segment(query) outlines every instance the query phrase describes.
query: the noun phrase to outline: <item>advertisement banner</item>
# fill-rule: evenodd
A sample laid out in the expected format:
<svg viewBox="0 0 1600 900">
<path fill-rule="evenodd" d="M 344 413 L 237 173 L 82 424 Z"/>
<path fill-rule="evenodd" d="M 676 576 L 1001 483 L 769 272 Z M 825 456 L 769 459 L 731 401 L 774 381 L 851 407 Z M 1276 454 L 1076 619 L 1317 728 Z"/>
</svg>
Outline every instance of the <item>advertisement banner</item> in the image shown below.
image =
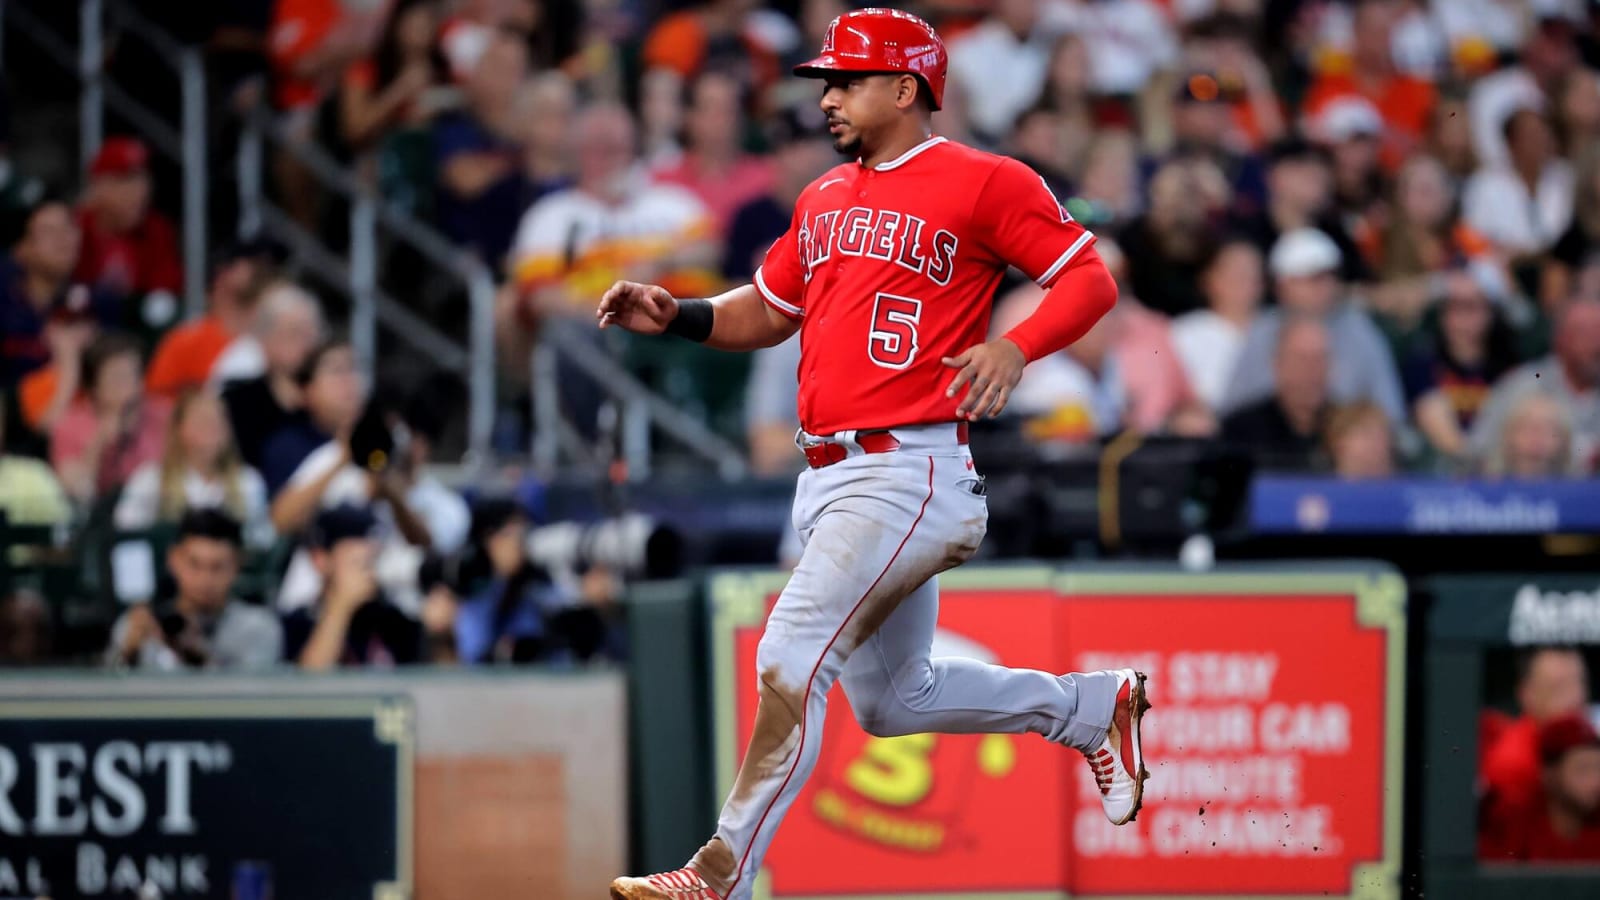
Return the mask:
<svg viewBox="0 0 1600 900">
<path fill-rule="evenodd" d="M 842 689 L 831 693 L 821 760 L 768 854 L 761 890 L 771 898 L 968 897 L 1398 896 L 1404 672 L 1403 584 L 1396 575 L 1055 575 L 1048 570 L 961 571 L 941 578 L 940 626 L 934 653 L 1057 672 L 1135 666 L 1149 674 L 1152 709 L 1145 721 L 1145 748 L 1152 775 L 1138 822 L 1117 829 L 1106 821 L 1082 755 L 1032 736 L 922 735 L 868 738 L 854 721 Z M 713 583 L 720 786 L 730 785 L 756 709 L 754 658 L 764 618 L 782 587 L 783 579 L 731 576 Z"/>
<path fill-rule="evenodd" d="M 322 900 L 400 900 L 411 895 L 413 715 L 409 700 L 385 698 L 191 699 L 5 701 L 0 711 L 0 897 L 159 897 L 165 900 L 277 896 Z"/>
</svg>

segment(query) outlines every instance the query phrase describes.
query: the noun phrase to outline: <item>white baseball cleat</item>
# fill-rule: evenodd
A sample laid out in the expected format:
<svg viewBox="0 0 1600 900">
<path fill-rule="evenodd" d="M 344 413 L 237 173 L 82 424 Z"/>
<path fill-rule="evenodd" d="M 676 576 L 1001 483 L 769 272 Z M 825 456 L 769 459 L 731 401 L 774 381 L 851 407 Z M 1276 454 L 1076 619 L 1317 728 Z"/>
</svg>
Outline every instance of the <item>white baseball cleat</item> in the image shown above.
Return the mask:
<svg viewBox="0 0 1600 900">
<path fill-rule="evenodd" d="M 1134 820 L 1142 805 L 1143 782 L 1149 777 L 1142 756 L 1140 726 L 1142 716 L 1151 706 L 1145 695 L 1146 674 L 1130 669 L 1113 670 L 1119 684 L 1112 720 L 1102 744 L 1085 755 L 1093 771 L 1101 794 L 1104 812 L 1114 825 L 1122 825 Z"/>
</svg>

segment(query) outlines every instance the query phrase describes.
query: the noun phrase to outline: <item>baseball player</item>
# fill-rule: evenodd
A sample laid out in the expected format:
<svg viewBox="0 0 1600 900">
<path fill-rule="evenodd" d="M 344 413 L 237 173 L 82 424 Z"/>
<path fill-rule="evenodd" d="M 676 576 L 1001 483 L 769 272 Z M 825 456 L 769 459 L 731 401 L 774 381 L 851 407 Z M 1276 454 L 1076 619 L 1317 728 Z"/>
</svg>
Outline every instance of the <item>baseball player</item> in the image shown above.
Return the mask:
<svg viewBox="0 0 1600 900">
<path fill-rule="evenodd" d="M 1017 161 L 968 148 L 931 134 L 929 115 L 940 107 L 948 67 L 945 46 L 927 22 L 896 9 L 869 9 L 844 13 L 829 26 L 820 56 L 794 69 L 797 75 L 824 81 L 821 102 L 837 150 L 849 159 L 810 184 L 798 199 L 789 230 L 770 248 L 752 283 L 710 299 L 677 299 L 659 286 L 620 282 L 606 292 L 597 309 L 598 323 L 644 334 L 667 333 L 725 350 L 748 351 L 780 343 L 801 331 L 798 442 L 811 467 L 800 476 L 793 516 L 805 550 L 769 617 L 757 654 L 759 705 L 749 746 L 712 838 L 681 870 L 612 882 L 614 900 L 748 900 L 767 848 L 818 759 L 828 691 L 840 680 L 859 725 L 876 737 L 932 733 L 1035 733 L 1086 755 L 1112 823 L 1129 823 L 1140 808 L 1144 771 L 1139 728 L 1146 707 L 1144 675 L 1130 669 L 1061 675 L 930 656 L 939 605 L 935 575 L 969 559 L 987 530 L 986 490 L 967 446 L 967 421 L 1001 413 L 1026 364 L 1078 340 L 1115 303 L 1116 289 L 1086 230 L 1070 218 L 1038 175 Z M 986 341 L 992 295 L 1007 266 L 1015 266 L 1048 290 L 1036 313 L 999 339 Z"/>
</svg>

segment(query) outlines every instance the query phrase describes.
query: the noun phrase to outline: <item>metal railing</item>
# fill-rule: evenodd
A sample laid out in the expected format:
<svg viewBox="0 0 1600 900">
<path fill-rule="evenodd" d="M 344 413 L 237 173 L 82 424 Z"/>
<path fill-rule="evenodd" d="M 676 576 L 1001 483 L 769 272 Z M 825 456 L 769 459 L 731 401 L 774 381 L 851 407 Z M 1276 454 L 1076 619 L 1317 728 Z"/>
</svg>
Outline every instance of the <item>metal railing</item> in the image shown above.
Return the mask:
<svg viewBox="0 0 1600 900">
<path fill-rule="evenodd" d="M 286 126 L 259 109 L 246 117 L 237 164 L 241 235 L 268 234 L 288 246 L 302 262 L 328 282 L 341 287 L 351 300 L 350 337 L 359 359 L 370 368 L 376 359 L 378 321 L 382 320 L 400 338 L 444 368 L 464 374 L 469 390 L 468 429 L 468 467 L 486 465 L 490 456 L 496 398 L 494 327 L 495 280 L 487 266 L 469 251 L 455 245 L 376 194 L 355 175 L 314 144 L 293 138 Z M 469 299 L 469 331 L 465 348 L 385 291 L 378 279 L 380 227 L 386 236 L 404 244 L 438 269 L 461 281 Z M 349 202 L 350 248 L 344 260 L 266 197 L 261 176 L 268 147 L 293 157 L 322 189 Z"/>
<path fill-rule="evenodd" d="M 105 111 L 109 108 L 133 124 L 156 151 L 178 162 L 187 172 L 203 172 L 206 158 L 206 76 L 200 48 L 184 45 L 150 23 L 126 4 L 114 3 L 111 8 L 116 25 L 151 45 L 178 79 L 182 99 L 180 128 L 176 132 L 143 102 L 122 90 L 104 76 L 104 0 L 79 0 L 79 44 L 74 47 L 20 3 L 0 3 L 0 24 L 26 37 L 62 69 L 73 74 L 80 83 L 79 112 L 79 173 L 85 175 L 103 140 Z M 205 299 L 205 261 L 207 242 L 207 178 L 184 178 L 182 188 L 182 224 L 185 310 L 193 316 L 203 310 Z"/>
<path fill-rule="evenodd" d="M 597 460 L 563 414 L 559 386 L 559 363 L 564 359 L 573 369 L 599 386 L 608 394 L 616 420 L 621 456 L 630 479 L 648 478 L 652 467 L 652 427 L 714 465 L 722 480 L 736 480 L 749 474 L 742 450 L 701 422 L 652 391 L 597 344 L 572 333 L 575 322 L 552 321 L 543 329 L 529 359 L 532 378 L 531 416 L 535 425 L 532 452 L 536 466 L 545 471 L 559 469 L 563 455 L 590 465 Z"/>
<path fill-rule="evenodd" d="M 494 311 L 495 276 L 483 262 L 404 210 L 376 195 L 356 174 L 313 143 L 295 139 L 262 108 L 245 115 L 233 168 L 238 187 L 238 236 L 268 235 L 289 247 L 296 260 L 349 298 L 351 342 L 369 372 L 376 359 L 379 324 L 444 368 L 462 374 L 469 387 L 467 471 L 480 472 L 490 462 L 496 406 Z M 0 0 L 0 29 L 16 29 L 79 81 L 80 165 L 84 174 L 101 144 L 107 108 L 129 122 L 154 149 L 183 168 L 183 243 L 186 309 L 191 316 L 203 310 L 209 230 L 207 161 L 207 81 L 202 49 L 179 42 L 124 0 L 78 0 L 79 40 L 75 47 L 19 4 Z M 602 348 L 588 341 L 560 341 L 560 328 L 546 329 L 532 356 L 533 460 L 546 474 L 558 472 L 567 461 L 592 465 L 601 455 L 585 441 L 562 411 L 557 373 L 560 361 L 595 382 L 610 400 L 630 478 L 646 478 L 651 471 L 653 430 L 712 464 L 724 479 L 740 478 L 747 472 L 741 449 L 654 393 Z M 471 306 L 465 347 L 386 292 L 379 278 L 381 236 L 402 244 L 464 285 Z M 323 190 L 348 202 L 349 250 L 342 256 L 272 202 L 265 189 L 268 148 L 294 158 Z M 178 130 L 105 76 L 104 59 L 106 13 L 117 28 L 149 44 L 177 76 L 182 100 Z"/>
</svg>

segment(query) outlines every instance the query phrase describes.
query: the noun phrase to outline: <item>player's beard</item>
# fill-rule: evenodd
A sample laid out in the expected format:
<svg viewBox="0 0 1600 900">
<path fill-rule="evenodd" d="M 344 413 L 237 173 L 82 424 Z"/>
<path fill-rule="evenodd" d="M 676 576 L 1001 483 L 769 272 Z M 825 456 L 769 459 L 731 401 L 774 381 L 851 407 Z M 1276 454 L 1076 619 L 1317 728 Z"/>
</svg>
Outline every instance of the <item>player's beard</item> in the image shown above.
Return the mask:
<svg viewBox="0 0 1600 900">
<path fill-rule="evenodd" d="M 840 136 L 834 140 L 833 147 L 838 153 L 846 157 L 855 158 L 860 157 L 862 144 L 861 137 L 858 135 L 854 137 Z"/>
</svg>

